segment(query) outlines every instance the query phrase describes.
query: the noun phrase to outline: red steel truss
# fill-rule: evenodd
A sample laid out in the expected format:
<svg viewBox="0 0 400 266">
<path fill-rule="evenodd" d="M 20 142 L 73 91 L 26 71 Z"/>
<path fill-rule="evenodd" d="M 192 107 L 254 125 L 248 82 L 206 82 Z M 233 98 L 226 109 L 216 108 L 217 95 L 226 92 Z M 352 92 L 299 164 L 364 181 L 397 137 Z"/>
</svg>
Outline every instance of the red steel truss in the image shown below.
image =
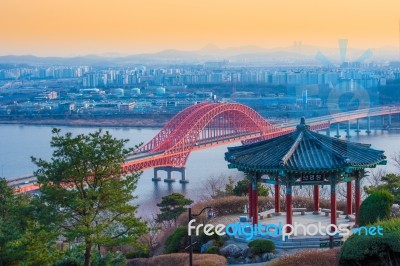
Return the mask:
<svg viewBox="0 0 400 266">
<path fill-rule="evenodd" d="M 254 110 L 244 105 L 236 103 L 203 103 L 191 106 L 185 109 L 172 118 L 158 134 L 150 141 L 139 149 L 138 153 L 131 156 L 122 166 L 124 171 L 132 171 L 164 166 L 184 167 L 191 151 L 242 141 L 245 144 L 267 139 L 286 134 L 294 130 L 295 125 L 285 125 L 282 127 L 272 125 Z M 310 119 L 309 123 L 312 130 L 319 130 L 328 128 L 331 123 L 335 123 L 373 116 L 400 113 L 399 107 L 379 107 L 342 113 Z"/>
<path fill-rule="evenodd" d="M 181 111 L 169 121 L 153 139 L 143 146 L 134 154 L 130 156 L 122 166 L 122 170 L 127 172 L 163 166 L 184 167 L 191 151 L 194 151 L 241 141 L 245 144 L 267 139 L 286 134 L 294 130 L 298 121 L 291 123 L 278 126 L 271 124 L 255 111 L 245 105 L 234 103 L 201 103 L 189 107 Z M 312 118 L 307 120 L 312 130 L 320 130 L 329 128 L 331 124 L 354 120 L 363 118 L 396 114 L 400 114 L 400 107 L 392 106 L 393 107 L 383 106 L 379 107 L 359 110 Z M 19 192 L 25 192 L 37 189 L 38 187 L 37 183 L 27 185 L 17 186 Z M 25 184 L 24 179 L 20 179 L 19 184 Z"/>
</svg>

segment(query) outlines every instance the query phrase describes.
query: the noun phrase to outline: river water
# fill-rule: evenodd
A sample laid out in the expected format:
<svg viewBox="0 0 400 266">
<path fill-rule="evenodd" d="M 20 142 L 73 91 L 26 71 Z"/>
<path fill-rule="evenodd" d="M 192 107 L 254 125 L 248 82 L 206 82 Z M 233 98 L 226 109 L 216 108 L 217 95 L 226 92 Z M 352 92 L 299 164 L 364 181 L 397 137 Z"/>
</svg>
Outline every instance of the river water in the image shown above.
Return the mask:
<svg viewBox="0 0 400 266">
<path fill-rule="evenodd" d="M 170 184 L 162 182 L 155 183 L 151 181 L 153 174 L 153 169 L 145 170 L 138 183 L 138 186 L 134 194 L 139 197 L 134 202 L 140 205 L 138 212 L 141 216 L 149 217 L 157 212 L 156 204 L 160 201 L 162 196 L 175 192 L 182 193 L 194 200 L 201 199 L 206 192 L 204 188 L 206 180 L 212 176 L 227 175 L 240 175 L 237 171 L 232 169 L 228 169 L 227 163 L 224 159 L 224 154 L 227 150 L 227 146 L 221 146 L 210 149 L 207 149 L 191 153 L 187 163 L 186 173 L 189 184 L 183 185 L 178 182 Z M 52 151 L 49 145 L 51 137 L 51 126 L 14 125 L 0 125 L 0 176 L 8 178 L 20 176 L 29 175 L 35 170 L 35 166 L 31 161 L 30 156 L 46 159 L 50 159 Z M 400 132 L 391 132 L 376 130 L 369 136 L 362 132 L 357 136 L 353 131 L 351 141 L 359 142 L 372 144 L 373 148 L 384 150 L 387 157 L 389 158 L 395 153 L 400 151 Z M 132 147 L 136 144 L 145 143 L 150 140 L 158 133 L 159 129 L 140 128 L 103 128 L 103 130 L 108 130 L 114 137 L 129 139 L 129 146 Z M 64 126 L 60 127 L 63 132 L 71 132 L 75 134 L 92 132 L 98 128 L 92 127 L 69 127 Z M 389 162 L 389 166 L 379 166 L 385 168 L 390 171 L 395 171 L 395 167 Z M 158 176 L 166 177 L 166 174 L 160 171 Z M 176 172 L 176 179 L 179 180 L 180 176 Z M 228 145 L 231 146 L 239 145 L 239 143 Z M 345 136 L 344 131 L 340 135 Z"/>
</svg>

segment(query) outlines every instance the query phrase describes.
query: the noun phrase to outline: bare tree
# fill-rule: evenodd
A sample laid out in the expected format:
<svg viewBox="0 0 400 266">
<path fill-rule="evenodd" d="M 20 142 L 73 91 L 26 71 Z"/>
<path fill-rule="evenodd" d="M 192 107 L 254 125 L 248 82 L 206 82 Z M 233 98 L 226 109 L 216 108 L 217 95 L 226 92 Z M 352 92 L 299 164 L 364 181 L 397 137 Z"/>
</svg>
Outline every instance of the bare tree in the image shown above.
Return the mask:
<svg viewBox="0 0 400 266">
<path fill-rule="evenodd" d="M 144 236 L 141 239 L 148 249 L 150 253 L 152 256 L 155 250 L 159 245 L 159 239 L 161 227 L 161 225 L 156 222 L 156 215 L 153 214 L 151 219 L 147 219 L 147 224 L 150 229 L 148 233 Z"/>
<path fill-rule="evenodd" d="M 208 178 L 203 182 L 204 192 L 201 199 L 206 200 L 211 198 L 215 198 L 219 196 L 225 192 L 226 185 L 230 182 L 230 178 L 236 183 L 237 180 L 243 179 L 243 175 L 236 175 L 230 176 L 223 174 L 218 175 L 220 176 L 211 176 Z"/>
<path fill-rule="evenodd" d="M 392 162 L 394 166 L 398 169 L 399 172 L 400 170 L 400 151 L 396 151 L 398 152 L 393 153 L 391 157 Z"/>
<path fill-rule="evenodd" d="M 387 174 L 386 170 L 383 168 L 374 168 L 376 169 L 371 169 L 367 174 L 365 178 L 366 183 L 368 183 L 365 185 L 376 186 L 382 184 L 381 178 Z M 399 162 L 400 164 L 400 161 Z"/>
</svg>

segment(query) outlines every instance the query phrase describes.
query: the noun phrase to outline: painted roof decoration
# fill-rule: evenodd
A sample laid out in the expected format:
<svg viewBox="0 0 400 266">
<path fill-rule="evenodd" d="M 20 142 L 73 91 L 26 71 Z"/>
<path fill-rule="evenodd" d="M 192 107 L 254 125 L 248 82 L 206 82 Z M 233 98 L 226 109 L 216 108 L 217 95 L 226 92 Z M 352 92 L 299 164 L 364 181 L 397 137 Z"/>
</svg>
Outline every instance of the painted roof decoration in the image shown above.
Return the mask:
<svg viewBox="0 0 400 266">
<path fill-rule="evenodd" d="M 379 164 L 386 164 L 386 158 L 384 151 L 372 149 L 368 144 L 355 143 L 327 136 L 311 131 L 303 118 L 295 131 L 286 135 L 263 141 L 247 145 L 228 148 L 228 152 L 225 153 L 225 160 L 229 162 L 229 168 L 236 168 L 242 171 L 251 171 L 269 174 L 280 172 L 293 173 L 330 173 L 356 170 L 374 167 Z"/>
</svg>

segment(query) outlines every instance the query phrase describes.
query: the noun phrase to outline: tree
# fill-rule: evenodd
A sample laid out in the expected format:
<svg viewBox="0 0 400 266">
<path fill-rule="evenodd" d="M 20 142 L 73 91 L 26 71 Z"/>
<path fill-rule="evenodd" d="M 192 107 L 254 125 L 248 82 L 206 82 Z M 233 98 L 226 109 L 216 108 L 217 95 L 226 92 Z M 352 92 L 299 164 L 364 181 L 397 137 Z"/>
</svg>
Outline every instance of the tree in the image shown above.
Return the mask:
<svg viewBox="0 0 400 266">
<path fill-rule="evenodd" d="M 249 184 L 250 184 L 249 180 L 247 178 L 238 181 L 233 189 L 233 194 L 237 196 L 246 196 L 248 193 Z M 269 194 L 269 188 L 258 182 L 257 185 L 258 196 L 268 196 Z"/>
<path fill-rule="evenodd" d="M 389 192 L 385 190 L 378 190 L 367 197 L 360 206 L 359 217 L 358 216 L 359 225 L 363 226 L 377 222 L 378 220 L 382 220 L 389 219 L 391 214 L 391 208 L 394 199 L 393 195 Z"/>
<path fill-rule="evenodd" d="M 190 199 L 185 198 L 183 194 L 177 193 L 172 193 L 172 194 L 162 197 L 162 201 L 158 204 L 156 205 L 160 208 L 160 212 L 161 213 L 157 214 L 157 222 L 161 223 L 164 222 L 169 222 L 173 220 L 174 222 L 175 227 L 176 225 L 176 220 L 182 213 L 186 211 L 186 206 L 191 204 L 194 202 Z"/>
<path fill-rule="evenodd" d="M 377 191 L 382 190 L 386 190 L 390 192 L 395 198 L 395 203 L 400 203 L 400 175 L 396 175 L 396 174 L 391 173 L 385 175 L 381 177 L 381 180 L 382 184 L 375 186 L 364 187 L 364 189 L 367 194 L 371 194 Z"/>
<path fill-rule="evenodd" d="M 42 203 L 51 208 L 49 212 L 50 219 L 59 229 L 61 234 L 71 241 L 77 241 L 84 244 L 84 265 L 90 265 L 92 261 L 92 251 L 96 244 L 99 250 L 101 245 L 108 246 L 117 246 L 123 244 L 136 244 L 138 237 L 142 235 L 147 231 L 146 224 L 140 219 L 135 217 L 137 207 L 129 203 L 135 198 L 132 194 L 136 187 L 140 173 L 129 174 L 121 170 L 121 165 L 132 150 L 124 148 L 127 141 L 114 138 L 107 132 L 104 133 L 100 130 L 87 135 L 81 134 L 73 137 L 72 133 L 60 134 L 60 129 L 52 129 L 53 136 L 50 144 L 54 150 L 52 159 L 48 161 L 32 157 L 32 161 L 38 166 L 38 170 L 34 173 L 38 180 L 40 187 Z"/>
<path fill-rule="evenodd" d="M 46 219 L 46 206 L 41 205 L 36 199 L 26 194 L 15 194 L 12 188 L 9 187 L 5 179 L 0 179 L 0 265 L 43 265 L 52 264 L 61 256 L 61 252 L 56 247 L 56 242 L 57 232 L 51 227 L 44 228 L 40 223 L 40 219 Z"/>
</svg>

